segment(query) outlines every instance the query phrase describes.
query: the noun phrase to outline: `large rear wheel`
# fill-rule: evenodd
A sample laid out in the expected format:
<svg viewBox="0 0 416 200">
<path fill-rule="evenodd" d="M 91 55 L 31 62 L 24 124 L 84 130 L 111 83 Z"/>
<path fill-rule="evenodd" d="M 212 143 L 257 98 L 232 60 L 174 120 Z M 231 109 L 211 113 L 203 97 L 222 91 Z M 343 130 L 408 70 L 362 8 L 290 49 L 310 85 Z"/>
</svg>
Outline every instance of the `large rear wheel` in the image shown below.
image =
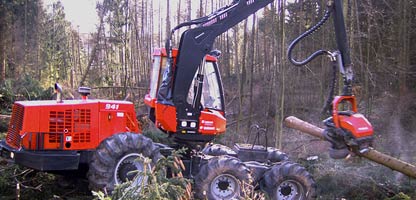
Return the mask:
<svg viewBox="0 0 416 200">
<path fill-rule="evenodd" d="M 281 164 L 273 166 L 272 168 L 265 172 L 262 179 L 260 184 L 261 188 L 266 194 L 270 200 L 303 200 L 312 199 L 316 198 L 316 185 L 311 175 L 307 172 L 305 168 L 298 164 L 288 161 Z"/>
<path fill-rule="evenodd" d="M 150 139 L 142 135 L 133 133 L 120 133 L 112 136 L 103 141 L 98 147 L 94 153 L 90 161 L 88 175 L 90 189 L 97 191 L 98 190 L 105 190 L 108 192 L 113 192 L 115 185 L 128 181 L 135 180 L 132 184 L 139 185 L 147 182 L 147 177 L 140 174 L 137 174 L 147 170 L 151 170 L 151 166 L 156 164 L 157 160 L 162 157 L 159 150 Z M 152 159 L 150 163 L 145 163 L 144 160 L 146 158 Z M 136 177 L 137 175 L 137 179 L 133 179 Z"/>
<path fill-rule="evenodd" d="M 241 161 L 236 158 L 227 156 L 220 156 L 212 158 L 207 164 L 202 166 L 199 172 L 195 177 L 194 194 L 195 198 L 200 199 L 216 200 L 217 199 L 238 199 L 244 195 L 244 190 L 246 185 L 250 185 L 252 181 L 250 170 Z"/>
</svg>

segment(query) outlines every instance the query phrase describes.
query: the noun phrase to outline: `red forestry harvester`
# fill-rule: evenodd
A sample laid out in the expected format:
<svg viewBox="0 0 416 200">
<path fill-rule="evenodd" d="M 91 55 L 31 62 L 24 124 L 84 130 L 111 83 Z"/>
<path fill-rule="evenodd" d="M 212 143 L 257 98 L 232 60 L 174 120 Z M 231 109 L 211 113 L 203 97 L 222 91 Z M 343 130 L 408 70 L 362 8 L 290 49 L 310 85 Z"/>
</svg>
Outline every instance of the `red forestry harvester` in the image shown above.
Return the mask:
<svg viewBox="0 0 416 200">
<path fill-rule="evenodd" d="M 270 199 L 308 199 L 316 197 L 316 184 L 305 168 L 289 160 L 287 155 L 275 148 L 256 144 L 236 144 L 233 148 L 209 143 L 217 136 L 226 132 L 224 94 L 217 60 L 220 55 L 219 50 L 213 50 L 213 43 L 218 36 L 260 9 L 270 4 L 274 0 L 235 0 L 230 4 L 206 16 L 180 24 L 173 29 L 167 40 L 165 48 L 155 49 L 154 53 L 149 94 L 145 98 L 145 102 L 149 109 L 149 117 L 158 128 L 170 136 L 175 143 L 170 146 L 153 142 L 139 133 L 140 129 L 137 123 L 132 103 L 123 101 L 91 100 L 49 101 L 15 102 L 13 113 L 6 140 L 0 143 L 2 156 L 12 159 L 15 163 L 43 171 L 79 170 L 82 166 L 86 166 L 91 189 L 112 191 L 116 184 L 132 179 L 136 175 L 131 171 L 143 171 L 155 164 L 160 157 L 170 155 L 173 149 L 187 147 L 187 151 L 182 158 L 185 168 L 183 175 L 194 180 L 194 197 L 201 199 L 236 199 L 243 194 L 244 183 L 250 185 L 255 189 L 264 191 Z M 174 49 L 171 44 L 172 36 L 179 28 L 188 27 L 182 34 L 178 48 Z M 266 135 L 264 130 L 254 126 L 257 136 Z M 148 165 L 141 161 L 144 156 L 153 161 Z M 148 180 L 140 175 L 136 182 Z"/>
</svg>

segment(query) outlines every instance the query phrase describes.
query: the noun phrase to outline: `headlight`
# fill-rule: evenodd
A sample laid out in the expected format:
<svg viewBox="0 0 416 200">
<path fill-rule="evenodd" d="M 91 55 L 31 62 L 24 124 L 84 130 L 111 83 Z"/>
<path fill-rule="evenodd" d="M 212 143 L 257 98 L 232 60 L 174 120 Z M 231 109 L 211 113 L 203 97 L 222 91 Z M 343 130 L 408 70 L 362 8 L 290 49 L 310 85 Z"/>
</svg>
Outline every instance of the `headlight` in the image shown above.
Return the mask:
<svg viewBox="0 0 416 200">
<path fill-rule="evenodd" d="M 190 125 L 191 128 L 195 128 L 196 126 L 196 122 L 191 122 Z"/>
</svg>

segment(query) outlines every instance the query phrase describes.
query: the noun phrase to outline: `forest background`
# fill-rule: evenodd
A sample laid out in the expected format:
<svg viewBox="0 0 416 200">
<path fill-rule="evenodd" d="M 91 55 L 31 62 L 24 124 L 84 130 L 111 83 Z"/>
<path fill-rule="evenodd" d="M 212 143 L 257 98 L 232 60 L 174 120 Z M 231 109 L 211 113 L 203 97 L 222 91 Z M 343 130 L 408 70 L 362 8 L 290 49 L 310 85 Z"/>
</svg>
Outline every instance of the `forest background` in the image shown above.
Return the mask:
<svg viewBox="0 0 416 200">
<path fill-rule="evenodd" d="M 318 125 L 328 116 L 321 114 L 322 107 L 327 97 L 332 70 L 328 58 L 322 57 L 303 67 L 296 67 L 287 62 L 286 49 L 291 40 L 312 26 L 323 16 L 327 0 L 277 0 L 272 4 L 218 37 L 214 46 L 223 53 L 219 61 L 226 97 L 227 133 L 217 141 L 230 146 L 237 142 L 244 142 L 248 135 L 250 125 L 256 123 L 267 129 L 268 143 L 281 149 L 308 167 L 317 181 L 321 198 L 376 199 L 403 197 L 416 198 L 416 181 L 390 170 L 357 158 L 346 161 L 337 161 L 329 159 L 326 152 L 327 144 L 283 127 L 282 121 L 285 116 L 293 115 Z M 53 99 L 53 83 L 58 82 L 64 86 L 66 98 L 78 98 L 76 91 L 79 86 L 93 87 L 92 98 L 126 99 L 134 102 L 140 114 L 144 116 L 146 112 L 142 99 L 148 88 L 153 49 L 163 45 L 168 31 L 177 24 L 195 17 L 204 16 L 219 8 L 231 3 L 231 0 L 199 0 L 197 5 L 194 0 L 179 0 L 162 2 L 139 0 L 102 0 L 97 2 L 96 9 L 99 22 L 94 33 L 82 33 L 66 19 L 64 6 L 58 1 L 48 6 L 40 0 L 0 0 L 0 114 L 10 115 L 12 103 L 17 100 Z M 376 131 L 375 148 L 411 163 L 416 163 L 416 100 L 416 48 L 411 48 L 416 42 L 416 2 L 412 0 L 405 1 L 385 0 L 344 0 L 344 11 L 355 76 L 353 91 L 359 100 L 359 109 L 372 123 Z M 332 21 L 330 21 L 318 32 L 300 44 L 295 53 L 297 58 L 303 58 L 318 49 L 336 49 Z M 0 191 L 9 191 L 14 183 L 2 173 L 0 180 Z M 66 196 L 62 192 L 43 191 L 44 195 Z M 7 118 L 0 128 L 0 132 L 7 132 Z M 180 34 L 175 34 L 173 43 L 177 46 Z M 318 156 L 317 160 L 307 160 L 314 156 Z"/>
</svg>

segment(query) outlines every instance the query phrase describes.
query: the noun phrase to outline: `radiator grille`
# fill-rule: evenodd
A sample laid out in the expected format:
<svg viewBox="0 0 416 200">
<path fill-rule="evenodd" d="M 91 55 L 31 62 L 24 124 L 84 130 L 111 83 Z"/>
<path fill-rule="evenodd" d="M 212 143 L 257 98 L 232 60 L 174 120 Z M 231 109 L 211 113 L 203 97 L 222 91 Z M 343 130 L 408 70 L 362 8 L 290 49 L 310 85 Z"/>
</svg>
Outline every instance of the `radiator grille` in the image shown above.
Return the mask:
<svg viewBox="0 0 416 200">
<path fill-rule="evenodd" d="M 12 116 L 9 124 L 8 131 L 6 138 L 7 144 L 15 148 L 20 148 L 20 142 L 21 138 L 19 133 L 22 130 L 24 113 L 24 108 L 22 105 L 18 104 L 14 104 L 12 110 Z"/>
<path fill-rule="evenodd" d="M 48 139 L 49 143 L 60 143 L 63 136 L 72 136 L 73 140 L 72 139 L 73 143 L 87 143 L 91 142 L 91 131 L 90 133 L 91 125 L 91 109 L 73 109 L 75 110 L 55 111 L 50 111 L 49 134 L 49 138 Z"/>
<path fill-rule="evenodd" d="M 66 110 L 64 111 L 50 111 L 49 120 L 49 130 L 48 139 L 49 143 L 60 143 L 62 140 L 62 134 L 65 133 L 71 133 L 72 131 L 72 110 Z"/>
<path fill-rule="evenodd" d="M 91 126 L 90 127 L 91 121 L 91 110 L 87 109 L 76 109 L 78 110 L 74 110 L 74 129 L 73 142 L 76 143 L 89 143 L 91 140 L 91 134 L 90 130 Z"/>
</svg>

